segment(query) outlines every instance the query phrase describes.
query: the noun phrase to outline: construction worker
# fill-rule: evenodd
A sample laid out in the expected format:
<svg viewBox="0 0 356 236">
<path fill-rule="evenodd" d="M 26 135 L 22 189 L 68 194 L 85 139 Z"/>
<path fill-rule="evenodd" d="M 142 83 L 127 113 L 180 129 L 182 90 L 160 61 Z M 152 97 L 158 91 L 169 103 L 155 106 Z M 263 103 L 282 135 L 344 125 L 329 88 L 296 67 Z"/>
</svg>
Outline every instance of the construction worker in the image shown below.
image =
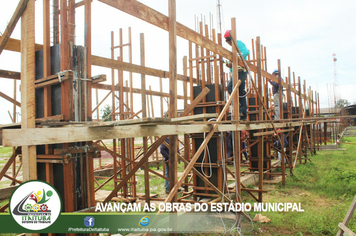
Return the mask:
<svg viewBox="0 0 356 236">
<path fill-rule="evenodd" d="M 169 178 L 169 162 L 168 164 L 169 158 L 169 149 L 163 142 L 160 147 L 160 152 L 164 158 L 165 166 L 165 177 Z M 170 184 L 169 186 L 169 181 L 165 179 L 165 191 L 167 195 L 170 191 L 169 190 Z M 167 137 L 164 142 L 169 146 L 169 137 Z M 177 153 L 181 153 L 179 151 L 179 147 L 177 147 Z"/>
<path fill-rule="evenodd" d="M 275 145 L 278 150 L 277 155 L 278 153 L 278 159 L 280 162 L 281 158 L 281 142 L 280 144 L 278 137 L 277 139 L 274 143 L 274 147 Z M 284 140 L 284 152 L 286 152 L 286 147 L 288 146 L 288 142 L 286 137 L 283 133 L 282 135 Z M 286 160 L 283 161 L 286 163 Z M 280 130 L 279 128 L 278 130 Z M 275 135 L 277 135 L 276 133 Z"/>
<path fill-rule="evenodd" d="M 232 131 L 227 131 L 227 158 L 228 160 L 231 156 L 232 146 L 232 135 L 233 135 Z M 241 132 L 241 148 L 244 149 L 246 148 L 246 142 L 248 138 L 249 133 L 245 130 L 244 130 L 242 131 Z M 246 163 L 244 162 L 248 161 L 248 154 L 246 150 L 242 153 L 245 158 L 245 160 L 242 159 L 242 155 L 241 158 L 242 163 Z"/>
<path fill-rule="evenodd" d="M 280 118 L 280 112 L 279 95 L 279 84 L 271 80 L 269 80 L 269 82 L 272 86 L 272 91 L 274 98 L 273 96 L 274 108 L 274 120 L 279 120 Z M 278 78 L 280 77 L 279 72 L 278 70 L 274 70 L 272 74 L 273 75 Z"/>
<path fill-rule="evenodd" d="M 240 81 L 241 79 L 241 83 L 239 87 L 239 92 L 240 114 L 240 119 L 245 120 L 246 120 L 247 107 L 246 94 L 246 85 L 247 71 L 245 68 L 238 66 L 238 77 Z M 249 51 L 246 46 L 242 41 L 238 40 L 236 41 L 237 45 L 242 55 L 241 55 L 246 61 L 248 54 L 249 56 Z M 227 43 L 231 46 L 232 46 L 232 40 L 230 32 L 230 30 L 227 30 L 224 35 L 224 37 Z M 230 95 L 232 92 L 233 85 L 232 76 L 231 77 L 227 85 L 227 89 Z M 230 61 L 226 63 L 226 67 L 230 68 L 231 76 L 232 74 L 232 62 Z"/>
</svg>

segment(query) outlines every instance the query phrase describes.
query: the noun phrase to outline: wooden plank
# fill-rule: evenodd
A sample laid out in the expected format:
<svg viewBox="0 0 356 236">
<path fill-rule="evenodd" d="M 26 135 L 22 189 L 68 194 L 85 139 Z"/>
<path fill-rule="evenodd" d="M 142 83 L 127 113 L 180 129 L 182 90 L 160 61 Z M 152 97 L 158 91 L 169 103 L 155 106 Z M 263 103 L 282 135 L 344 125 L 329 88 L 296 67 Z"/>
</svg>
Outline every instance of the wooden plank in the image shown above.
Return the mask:
<svg viewBox="0 0 356 236">
<path fill-rule="evenodd" d="M 257 73 L 256 77 L 257 83 L 257 88 L 256 92 L 258 95 L 260 99 L 258 109 L 259 113 L 258 116 L 258 120 L 262 120 L 264 119 L 263 114 L 263 108 L 265 108 L 265 106 L 262 98 L 259 96 L 263 94 L 262 88 L 263 90 L 262 79 L 262 70 L 261 49 L 260 38 L 261 37 L 257 36 L 256 41 L 256 51 L 257 69 Z M 263 195 L 261 191 L 263 188 L 263 173 L 264 167 L 263 169 L 264 161 L 264 150 L 263 152 L 264 144 L 263 137 L 259 135 L 258 139 L 259 143 L 257 144 L 258 150 L 258 168 L 259 174 L 258 189 L 259 187 L 258 196 L 259 202 L 263 202 Z M 266 111 L 268 116 L 269 115 L 267 111 Z M 271 120 L 270 116 L 269 119 Z"/>
<path fill-rule="evenodd" d="M 169 0 L 168 5 L 169 19 L 168 17 L 169 45 L 169 90 L 170 94 L 169 101 L 169 109 L 168 114 L 169 118 L 173 118 L 177 117 L 177 56 L 176 23 L 176 0 Z M 177 181 L 177 155 L 178 137 L 175 135 L 169 135 L 169 158 L 168 162 L 169 166 L 169 173 L 168 171 L 169 179 L 169 190 L 171 191 L 175 185 Z M 171 200 L 173 202 L 177 201 L 177 194 L 175 193 Z"/>
<path fill-rule="evenodd" d="M 258 136 L 271 135 L 276 133 L 273 131 L 267 131 L 265 132 L 260 132 L 254 133 L 254 136 Z M 294 131 L 294 128 L 290 128 L 290 129 L 277 130 L 277 133 L 282 133 L 292 131 Z"/>
<path fill-rule="evenodd" d="M 352 232 L 349 228 L 342 223 L 339 223 L 338 227 L 341 228 L 338 230 L 341 230 L 347 234 L 347 235 L 352 236 L 356 236 L 356 234 Z"/>
<path fill-rule="evenodd" d="M 115 91 L 118 91 L 123 88 L 124 92 L 129 92 L 130 90 L 134 93 L 141 94 L 142 92 L 142 90 L 137 88 L 133 88 L 131 89 L 127 87 L 123 87 L 120 85 L 116 85 L 115 87 L 114 85 Z M 150 95 L 164 97 L 169 97 L 169 93 L 163 93 L 156 91 L 146 91 L 146 95 Z M 93 84 L 92 87 L 93 88 L 107 90 L 111 90 L 111 85 L 105 84 Z M 180 99 L 184 99 L 184 96 L 180 95 L 178 95 L 177 98 Z"/>
<path fill-rule="evenodd" d="M 117 138 L 124 138 L 150 136 L 199 133 L 209 132 L 211 128 L 212 124 L 184 124 L 180 125 L 174 124 L 168 124 L 166 125 L 147 125 L 149 126 L 134 125 L 106 127 L 98 127 L 94 128 L 86 127 L 71 126 L 48 128 L 33 128 L 25 130 L 17 129 L 3 129 L 3 146 L 11 146 L 34 145 L 48 144 L 63 143 L 85 141 L 99 140 Z M 216 132 L 252 130 L 272 128 L 271 123 L 262 123 L 260 124 L 220 124 Z M 296 127 L 301 125 L 301 122 L 288 122 L 290 123 L 275 124 L 275 128 L 292 127 Z"/>
<path fill-rule="evenodd" d="M 0 77 L 11 79 L 13 79 L 20 80 L 21 78 L 21 73 L 19 72 L 10 71 L 6 70 L 0 70 Z"/>
<path fill-rule="evenodd" d="M 9 206 L 9 202 L 8 202 L 1 207 L 0 208 L 0 212 L 4 212 L 8 207 Z"/>
<path fill-rule="evenodd" d="M 194 120 L 199 120 L 204 119 L 215 118 L 219 115 L 216 113 L 207 113 L 203 114 L 193 115 L 190 116 L 178 117 L 170 119 L 171 124 L 172 123 L 189 121 Z"/>
<path fill-rule="evenodd" d="M 0 180 L 1 180 L 3 176 L 4 176 L 11 165 L 15 160 L 16 156 L 21 152 L 21 148 L 19 147 L 17 147 L 15 151 L 8 160 L 2 169 L 0 173 Z"/>
<path fill-rule="evenodd" d="M 29 1 L 30 0 L 20 0 L 16 9 L 1 38 L 0 39 L 0 54 L 1 54 L 7 43 L 7 42 L 11 35 L 19 19 L 24 12 L 26 8 Z"/>
<path fill-rule="evenodd" d="M 169 73 L 170 72 L 157 69 L 151 68 L 141 65 L 137 65 L 130 63 L 116 60 L 102 57 L 93 55 L 91 56 L 92 64 L 93 65 L 109 68 L 112 68 L 125 71 L 142 74 L 158 77 L 164 78 L 168 78 L 169 77 Z M 177 79 L 183 81 L 189 81 L 189 77 L 182 75 L 177 75 Z"/>
<path fill-rule="evenodd" d="M 350 208 L 349 208 L 347 213 L 346 214 L 342 223 L 343 225 L 347 226 L 356 208 L 356 196 L 355 196 L 350 206 Z M 342 235 L 342 231 L 340 228 L 337 233 L 337 236 L 341 236 Z"/>
<path fill-rule="evenodd" d="M 21 40 L 10 38 L 9 38 L 6 45 L 4 49 L 7 50 L 17 52 L 21 52 Z M 35 44 L 35 50 L 41 50 L 43 47 L 43 45 L 39 44 Z M 1 39 L 5 36 L 0 36 L 0 40 Z"/>
<path fill-rule="evenodd" d="M 14 104 L 17 106 L 21 107 L 21 103 L 17 101 L 9 96 L 1 92 L 0 93 L 0 97 L 1 97 Z"/>
<path fill-rule="evenodd" d="M 22 15 L 21 20 L 21 90 L 22 112 L 22 122 L 21 127 L 23 131 L 35 127 L 35 91 L 34 87 L 35 77 L 35 0 L 29 0 L 26 9 Z M 37 179 L 36 150 L 36 146 L 28 146 L 26 145 L 22 147 L 23 169 L 23 175 L 24 181 L 35 179 Z"/>
<path fill-rule="evenodd" d="M 45 87 L 44 89 L 50 90 L 50 85 L 52 85 L 64 82 L 64 81 L 71 80 L 73 79 L 73 75 L 72 73 L 68 71 L 63 77 L 61 75 L 61 80 L 58 79 L 58 75 L 54 75 L 41 79 L 41 81 L 37 81 L 37 79 L 35 83 L 35 89 Z M 50 98 L 50 91 L 47 91 L 46 93 L 48 98 Z M 45 105 L 48 110 L 48 106 L 50 106 L 50 104 L 45 104 Z M 51 99 L 49 99 L 49 103 L 50 101 Z M 49 112 L 46 113 L 50 114 Z"/>
</svg>

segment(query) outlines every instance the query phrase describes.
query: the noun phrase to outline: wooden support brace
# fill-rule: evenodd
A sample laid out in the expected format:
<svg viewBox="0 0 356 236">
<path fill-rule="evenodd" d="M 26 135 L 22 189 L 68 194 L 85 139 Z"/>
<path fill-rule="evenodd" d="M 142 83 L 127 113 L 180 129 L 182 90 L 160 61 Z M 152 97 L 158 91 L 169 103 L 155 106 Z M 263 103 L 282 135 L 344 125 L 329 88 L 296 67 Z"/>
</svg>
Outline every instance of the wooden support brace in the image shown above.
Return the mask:
<svg viewBox="0 0 356 236">
<path fill-rule="evenodd" d="M 266 132 L 262 132 L 254 133 L 254 136 L 258 136 L 271 135 L 276 133 L 273 131 L 268 131 Z M 292 131 L 294 131 L 294 128 L 290 128 L 290 129 L 277 130 L 277 133 L 282 133 Z"/>
<path fill-rule="evenodd" d="M 220 124 L 215 124 L 212 128 L 199 148 L 184 171 L 182 175 L 179 179 L 175 185 L 171 190 L 171 191 L 164 202 L 166 203 L 171 201 L 176 193 L 177 193 L 178 189 L 188 175 L 189 171 L 190 172 L 198 158 L 205 148 L 211 138 L 217 129 L 219 125 Z M 223 117 L 224 117 L 227 110 L 228 109 L 234 95 L 238 90 L 239 85 L 241 84 L 241 80 L 239 80 L 237 84 L 235 86 L 228 101 L 217 119 L 217 122 L 221 121 Z"/>
<path fill-rule="evenodd" d="M 4 49 L 6 44 L 12 33 L 19 19 L 25 10 L 27 6 L 27 4 L 29 0 L 20 0 L 20 1 L 12 17 L 3 34 L 1 38 L 0 39 L 0 54 L 1 54 L 3 49 Z"/>
<path fill-rule="evenodd" d="M 348 231 L 345 231 L 347 228 L 347 226 L 356 208 L 356 196 L 355 196 L 345 217 L 342 223 L 339 224 L 340 229 L 338 231 L 336 235 L 337 236 L 342 236 L 344 231 L 347 232 Z M 342 224 L 341 226 L 340 228 L 340 224 Z M 343 227 L 344 226 L 346 227 Z"/>
<path fill-rule="evenodd" d="M 8 169 L 15 160 L 16 156 L 20 153 L 21 153 L 21 147 L 17 147 L 15 150 L 15 151 L 8 160 L 4 167 L 2 169 L 0 173 L 0 180 L 1 180 L 3 176 L 4 176 Z"/>
<path fill-rule="evenodd" d="M 150 156 L 161 144 L 168 136 L 169 135 L 166 135 L 162 136 L 152 144 L 150 148 L 147 153 L 145 153 L 143 157 L 141 159 L 131 170 L 121 182 L 107 197 L 104 201 L 104 203 L 110 201 L 116 194 L 118 190 L 122 188 L 127 181 L 133 176 L 138 169 L 139 168 L 147 161 Z M 185 110 L 182 114 L 182 116 L 185 116 L 189 114 L 194 108 L 206 95 L 210 90 L 206 87 L 194 100 Z"/>
</svg>

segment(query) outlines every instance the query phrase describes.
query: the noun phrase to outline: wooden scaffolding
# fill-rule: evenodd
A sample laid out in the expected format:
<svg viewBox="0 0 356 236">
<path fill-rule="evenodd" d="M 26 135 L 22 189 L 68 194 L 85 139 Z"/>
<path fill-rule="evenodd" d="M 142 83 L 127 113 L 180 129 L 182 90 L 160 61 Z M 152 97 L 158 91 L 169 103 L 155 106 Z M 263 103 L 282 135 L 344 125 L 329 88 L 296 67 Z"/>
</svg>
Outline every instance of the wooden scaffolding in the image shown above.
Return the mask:
<svg viewBox="0 0 356 236">
<path fill-rule="evenodd" d="M 21 102 L 4 94 L 0 96 L 22 109 L 22 124 L 16 124 L 15 109 L 12 118 L 15 124 L 2 127 L 2 145 L 15 147 L 13 154 L 0 173 L 0 178 L 5 177 L 11 179 L 13 184 L 18 183 L 14 160 L 21 153 L 24 181 L 34 179 L 44 180 L 58 189 L 64 202 L 63 212 L 90 211 L 95 204 L 95 193 L 110 181 L 114 180 L 114 186 L 104 201 L 109 201 L 116 197 L 129 202 L 139 197 L 136 187 L 137 181 L 135 174 L 141 167 L 144 171 L 145 188 L 143 196 L 146 202 L 151 202 L 149 172 L 166 179 L 164 175 L 148 168 L 149 158 L 157 163 L 163 160 L 157 150 L 168 136 L 170 141 L 169 177 L 171 192 L 164 198 L 154 198 L 165 202 L 178 201 L 182 202 L 199 200 L 203 198 L 231 200 L 226 191 L 236 192 L 236 201 L 241 201 L 240 192 L 246 190 L 255 201 L 262 201 L 263 183 L 270 181 L 272 177 L 281 176 L 281 182 L 285 185 L 286 169 L 292 174 L 297 163 L 306 163 L 315 152 L 318 146 L 327 141 L 327 124 L 332 123 L 336 134 L 340 126 L 335 118 L 327 119 L 320 116 L 319 94 L 308 87 L 288 69 L 288 75 L 282 80 L 267 72 L 267 61 L 266 48 L 261 43 L 259 37 L 252 41 L 252 49 L 246 63 L 238 57 L 238 48 L 233 45 L 232 51 L 222 47 L 221 36 L 200 21 L 198 32 L 176 22 L 175 0 L 169 0 L 169 16 L 164 15 L 135 0 L 98 0 L 101 2 L 169 32 L 169 71 L 146 67 L 144 34 L 140 34 L 140 65 L 133 64 L 131 27 L 128 31 L 128 41 L 124 42 L 122 28 L 119 33 L 119 45 L 115 44 L 114 32 L 111 33 L 111 59 L 91 54 L 91 0 L 84 0 L 76 4 L 74 0 L 53 0 L 43 1 L 43 45 L 34 44 L 34 0 L 21 0 L 7 31 L 0 37 L 0 54 L 3 49 L 21 53 L 21 72 L 1 71 L 1 76 L 21 81 Z M 251 72 L 247 84 L 248 117 L 246 121 L 240 121 L 237 64 Z M 97 180 L 103 177 L 94 176 L 93 160 L 104 152 L 112 156 L 113 174 L 101 184 Z M 84 46 L 75 45 L 75 11 L 76 7 L 85 7 Z M 271 93 L 268 83 L 269 79 L 280 84 L 281 120 L 273 120 L 274 112 Z M 189 55 L 183 58 L 183 71 L 180 75 L 177 70 L 177 35 L 189 42 Z M 226 147 L 227 132 L 232 130 L 234 170 L 227 168 Z M 111 121 L 99 121 L 100 108 L 111 95 Z M 241 176 L 246 174 L 259 175 L 258 189 L 250 189 L 241 182 Z M 10 38 L 12 30 L 20 16 L 22 21 L 21 41 Z M 111 75 L 92 75 L 92 65 L 111 69 Z M 234 68 L 232 76 L 223 72 L 223 58 L 232 61 Z M 146 86 L 146 76 L 156 77 L 159 91 Z M 161 117 L 155 117 L 153 97 L 159 97 Z M 241 133 L 244 129 L 249 132 L 246 149 L 241 148 Z M 227 94 L 226 85 L 231 76 L 235 85 L 231 97 Z M 177 160 L 185 162 L 185 168 L 178 180 L 177 174 Z M 134 108 L 134 94 L 141 96 L 142 110 Z M 247 150 L 250 156 L 249 164 L 241 164 L 241 153 Z M 141 76 L 141 88 L 136 88 L 133 84 L 133 73 Z M 135 153 L 135 141 L 136 137 L 143 137 L 142 149 Z M 184 101 L 184 110 L 178 118 L 177 100 Z M 169 79 L 169 93 L 164 92 L 162 84 L 163 79 Z M 236 36 L 236 21 L 234 17 L 231 21 L 231 35 Z M 106 90 L 107 94 L 103 100 L 98 100 L 98 90 Z M 203 153 L 208 148 L 215 159 L 209 161 Z M 277 151 L 273 144 L 277 138 L 282 142 L 282 148 Z M 104 139 L 112 139 L 113 148 L 105 147 Z M 183 91 L 177 91 L 177 81 L 183 82 Z M 235 180 L 233 185 L 227 185 L 228 174 Z M 177 191 L 184 187 L 184 195 L 178 199 Z M 165 99 L 168 99 L 168 113 L 164 115 Z M 91 101 L 94 93 L 97 101 L 94 109 Z M 12 164 L 13 176 L 5 175 Z M 277 152 L 281 152 L 281 161 L 276 161 Z M 288 145 L 284 146 L 283 134 L 288 139 Z M 104 83 L 107 77 L 111 77 L 111 84 Z M 179 141 L 182 152 L 176 152 Z M 119 50 L 119 57 L 115 59 L 115 50 Z M 278 59 L 278 70 L 281 71 L 281 63 Z M 324 138 L 322 134 L 321 123 L 324 128 Z M 95 113 L 98 120 L 91 119 Z M 181 141 L 177 135 L 184 135 Z M 214 178 L 207 178 L 210 173 Z"/>
</svg>

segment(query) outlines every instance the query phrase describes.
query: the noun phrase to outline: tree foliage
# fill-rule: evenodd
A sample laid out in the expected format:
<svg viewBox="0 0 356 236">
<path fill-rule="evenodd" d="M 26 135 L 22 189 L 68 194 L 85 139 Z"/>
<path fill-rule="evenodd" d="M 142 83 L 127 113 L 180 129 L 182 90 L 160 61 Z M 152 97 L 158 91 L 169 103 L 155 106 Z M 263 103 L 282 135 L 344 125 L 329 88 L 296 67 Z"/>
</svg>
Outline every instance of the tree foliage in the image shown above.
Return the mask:
<svg viewBox="0 0 356 236">
<path fill-rule="evenodd" d="M 112 110 L 111 105 L 110 107 L 107 103 L 103 109 L 101 109 L 102 113 L 102 117 L 101 117 L 103 121 L 111 121 L 112 119 Z"/>
<path fill-rule="evenodd" d="M 345 107 L 351 105 L 351 104 L 348 100 L 344 99 L 339 99 L 336 103 L 336 107 L 340 107 L 339 108 Z"/>
</svg>

